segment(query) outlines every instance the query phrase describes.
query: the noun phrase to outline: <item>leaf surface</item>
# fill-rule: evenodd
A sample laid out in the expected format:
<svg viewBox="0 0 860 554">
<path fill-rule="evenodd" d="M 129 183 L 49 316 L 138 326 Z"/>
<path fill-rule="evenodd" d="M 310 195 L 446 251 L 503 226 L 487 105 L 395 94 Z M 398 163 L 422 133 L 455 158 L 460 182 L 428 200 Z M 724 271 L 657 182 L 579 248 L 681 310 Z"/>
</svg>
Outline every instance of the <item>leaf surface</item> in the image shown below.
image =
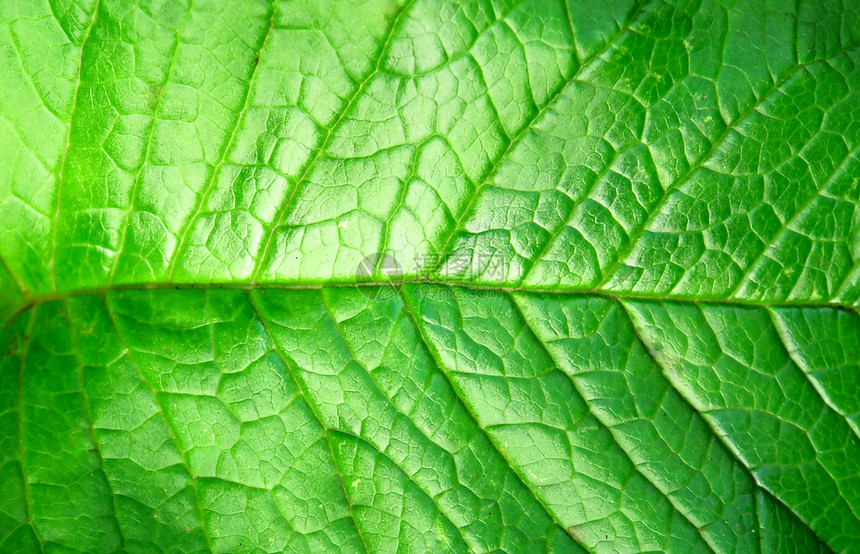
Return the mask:
<svg viewBox="0 0 860 554">
<path fill-rule="evenodd" d="M 11 1 L 0 8 L 0 348 L 0 551 L 152 552 L 247 551 L 855 552 L 860 528 L 860 20 L 849 2 L 814 0 L 776 6 L 750 0 L 726 7 L 717 2 L 376 0 L 348 2 L 202 0 L 137 4 L 123 0 Z"/>
</svg>

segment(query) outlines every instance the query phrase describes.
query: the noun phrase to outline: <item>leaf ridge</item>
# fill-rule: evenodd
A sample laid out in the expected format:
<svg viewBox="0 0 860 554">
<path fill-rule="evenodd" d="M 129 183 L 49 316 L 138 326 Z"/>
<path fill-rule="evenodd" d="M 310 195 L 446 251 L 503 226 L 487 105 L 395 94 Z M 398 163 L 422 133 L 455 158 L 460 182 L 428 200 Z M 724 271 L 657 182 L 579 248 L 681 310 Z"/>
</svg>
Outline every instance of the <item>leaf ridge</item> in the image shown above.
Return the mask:
<svg viewBox="0 0 860 554">
<path fill-rule="evenodd" d="M 644 512 L 620 522 L 632 547 L 721 549 L 743 544 L 758 552 L 794 541 L 850 550 L 860 516 L 860 478 L 851 459 L 860 449 L 859 407 L 844 395 L 856 387 L 851 345 L 860 319 L 857 198 L 850 174 L 859 160 L 852 122 L 860 51 L 850 8 L 803 2 L 771 10 L 755 6 L 628 0 L 592 13 L 577 4 L 476 0 L 473 10 L 446 0 L 381 0 L 367 18 L 364 9 L 264 0 L 228 13 L 186 0 L 157 14 L 94 0 L 51 0 L 31 18 L 25 0 L 1 24 L 14 67 L 40 68 L 6 80 L 24 94 L 0 120 L 11 134 L 10 185 L 5 203 L 16 244 L 0 252 L 0 333 L 11 374 L 0 391 L 0 440 L 10 440 L 7 470 L 14 495 L 0 510 L 0 549 L 50 550 L 103 537 L 125 549 L 165 540 L 221 549 L 227 522 L 242 524 L 242 516 L 212 507 L 233 493 L 264 506 L 255 539 L 294 548 L 323 534 L 350 550 L 378 548 L 374 516 L 394 517 L 383 540 L 411 536 L 409 507 L 415 506 L 449 537 L 478 544 L 532 542 L 555 550 L 570 537 L 600 550 L 614 545 L 559 521 L 616 527 L 612 508 L 593 516 L 600 501 L 619 499 Z M 375 246 L 433 255 L 432 267 L 384 280 L 382 258 L 369 278 L 347 267 Z M 439 275 L 473 241 L 512 255 L 507 278 Z M 382 498 L 344 484 L 372 473 L 371 488 L 394 475 L 394 494 L 411 502 L 367 516 Z M 432 303 L 412 293 L 423 285 L 479 297 L 496 295 L 513 303 Z M 147 508 L 179 505 L 183 522 L 147 538 Z M 40 419 L 67 422 L 51 396 L 71 393 L 73 447 Z M 594 455 L 578 437 L 595 438 L 613 454 L 591 469 L 613 481 L 602 484 L 580 465 Z M 79 521 L 52 512 L 50 487 L 67 488 Z M 419 457 L 447 451 L 493 479 Z M 359 299 L 382 284 L 400 297 L 386 307 Z M 198 424 L 211 414 L 225 416 L 224 443 Z M 157 492 L 124 477 L 148 473 L 171 482 Z M 494 495 L 508 502 L 500 523 L 482 520 Z M 293 40 L 310 35 L 309 63 L 295 65 Z M 592 133 L 592 110 L 619 124 Z M 423 145 L 434 138 L 445 143 L 438 164 Z M 122 112 L 116 118 L 89 116 L 96 103 Z M 630 97 L 638 102 L 630 123 L 616 118 Z M 197 139 L 202 156 L 170 148 Z M 616 177 L 634 185 L 629 191 L 602 189 Z M 232 38 L 210 42 L 212 20 Z M 86 482 L 67 478 L 66 466 L 85 469 Z M 563 127 L 582 124 L 587 130 L 573 142 Z M 165 99 L 152 79 L 180 87 Z M 367 449 L 351 466 L 352 438 Z M 623 96 L 581 89 L 587 81 Z M 707 204 L 725 186 L 733 197 Z M 611 324 L 588 336 L 591 320 Z M 568 301 L 591 310 L 555 310 Z M 534 440 L 526 452 L 510 436 Z M 346 176 L 331 186 L 328 167 Z M 218 71 L 198 73 L 214 57 Z M 531 293 L 546 294 L 543 313 Z M 159 63 L 140 65 L 151 49 Z"/>
<path fill-rule="evenodd" d="M 845 288 L 852 286 L 852 284 L 856 284 L 856 280 L 860 274 L 858 274 L 858 269 L 860 269 L 860 257 L 839 281 L 837 281 L 833 288 L 834 292 L 832 296 L 837 299 L 840 298 Z M 853 302 L 856 305 L 851 307 L 856 310 L 860 305 L 860 299 Z"/>
<path fill-rule="evenodd" d="M 846 287 L 850 287 L 852 283 L 852 278 L 856 278 L 857 270 L 860 269 L 860 260 L 858 260 L 845 274 L 839 281 L 837 281 L 833 288 L 834 292 L 833 297 L 838 300 Z M 859 307 L 853 306 L 849 308 L 856 311 Z"/>
<path fill-rule="evenodd" d="M 380 252 L 387 252 L 391 237 L 391 226 L 405 202 L 410 183 L 415 176 L 420 157 L 421 147 L 425 144 L 437 136 L 435 134 L 414 147 L 414 149 L 409 172 L 402 182 L 396 203 L 389 217 L 386 218 L 382 235 Z M 373 273 L 379 272 L 381 264 L 385 261 L 385 256 L 379 256 Z"/>
<path fill-rule="evenodd" d="M 225 478 L 218 476 L 207 476 L 205 477 L 201 477 L 200 480 L 209 481 L 215 481 L 232 484 L 247 489 L 251 489 L 260 491 L 264 491 L 271 500 L 281 518 L 293 534 L 299 534 L 293 526 L 292 524 L 278 502 L 273 490 L 266 487 L 260 487 Z M 289 545 L 289 540 L 287 544 Z"/>
<path fill-rule="evenodd" d="M 465 538 L 460 527 L 456 525 L 447 514 L 445 509 L 439 504 L 436 498 L 419 483 L 396 461 L 371 443 L 355 433 L 341 429 L 332 429 L 332 433 L 346 436 L 365 445 L 380 456 L 387 460 L 392 464 L 414 485 L 425 495 L 429 498 L 439 513 L 451 526 L 457 530 L 457 534 L 463 543 L 468 545 L 469 541 Z M 334 460 L 335 466 L 338 466 L 337 459 L 335 456 Z"/>
<path fill-rule="evenodd" d="M 613 156 L 597 176 L 593 179 L 591 184 L 581 194 L 575 203 L 572 202 L 568 215 L 553 232 L 548 238 L 544 245 L 529 264 L 528 268 L 522 273 L 519 283 L 525 283 L 532 272 L 546 252 L 552 247 L 555 241 L 564 231 L 571 218 L 576 212 L 577 207 L 581 206 L 588 198 L 592 191 L 596 189 L 606 175 L 613 170 L 613 164 L 625 153 L 640 145 L 642 143 L 632 143 L 613 153 Z M 571 82 L 580 82 L 575 80 Z"/>
<path fill-rule="evenodd" d="M 570 6 L 568 2 L 564 0 L 562 0 L 561 3 L 564 9 L 568 27 L 573 44 L 572 52 L 573 56 L 576 61 L 578 66 L 583 65 L 576 47 L 575 40 L 575 36 L 576 34 L 573 23 L 573 19 L 571 15 Z"/>
<path fill-rule="evenodd" d="M 414 78 L 428 75 L 437 71 L 442 67 L 449 66 L 455 62 L 467 58 L 473 58 L 471 50 L 482 36 L 490 30 L 495 25 L 500 24 L 527 0 L 514 0 L 513 2 L 505 6 L 501 13 L 494 13 L 496 19 L 484 29 L 478 32 L 472 41 L 458 54 L 446 58 L 445 62 L 430 69 L 419 71 L 412 71 L 407 74 L 391 71 L 379 66 L 378 73 L 380 74 L 401 77 L 407 76 L 411 78 Z"/>
<path fill-rule="evenodd" d="M 72 45 L 75 43 L 74 39 L 69 30 L 62 22 L 61 16 L 57 12 L 54 0 L 50 0 L 45 3 L 49 6 L 52 17 L 55 19 L 63 33 Z"/>
<path fill-rule="evenodd" d="M 759 412 L 774 417 L 783 423 L 793 427 L 803 434 L 809 437 L 809 431 L 805 430 L 798 424 L 784 419 L 759 408 L 753 408 L 745 407 L 744 410 L 748 412 Z M 816 463 L 827 475 L 832 481 L 838 491 L 844 496 L 842 480 L 833 475 L 830 468 L 823 464 L 816 455 Z M 850 503 L 846 502 L 849 508 L 856 519 L 860 519 L 860 515 L 858 515 L 857 508 Z M 696 308 L 707 322 L 707 315 L 700 304 L 696 304 Z M 722 411 L 732 411 L 737 409 L 727 407 L 723 409 L 712 410 L 710 413 Z M 805 374 L 801 367 L 798 366 L 794 368 L 799 372 Z M 823 411 L 829 410 L 829 406 L 825 401 Z M 780 346 L 785 352 L 785 345 L 780 342 Z M 817 388 L 812 387 L 813 391 L 818 394 Z M 790 356 L 787 356 L 792 363 Z M 740 363 L 740 360 L 735 360 Z"/>
<path fill-rule="evenodd" d="M 8 263 L 4 256 L 0 252 L 0 264 L 13 280 L 18 288 L 18 291 L 23 294 L 27 294 L 27 289 L 25 285 L 21 279 Z"/>
<path fill-rule="evenodd" d="M 710 304 L 744 306 L 839 308 L 860 314 L 860 306 L 842 305 L 830 300 L 801 301 L 797 300 L 778 301 L 738 298 L 703 297 L 699 298 L 655 295 L 639 292 L 627 293 L 601 289 L 585 289 L 527 286 L 501 286 L 452 281 L 441 279 L 407 278 L 401 279 L 393 276 L 383 281 L 372 281 L 358 282 L 336 281 L 309 283 L 288 283 L 268 282 L 264 284 L 231 282 L 225 283 L 175 283 L 167 282 L 115 284 L 108 286 L 59 292 L 27 297 L 24 303 L 12 307 L 7 321 L 11 323 L 17 316 L 38 305 L 67 298 L 91 295 L 102 295 L 115 291 L 185 289 L 194 290 L 317 290 L 325 288 L 346 288 L 377 287 L 397 285 L 432 285 L 453 286 L 470 290 L 483 291 L 544 293 L 569 296 L 578 295 L 584 296 L 591 295 L 610 299 L 629 300 L 667 301 L 685 304 Z"/>
<path fill-rule="evenodd" d="M 17 532 L 22 529 L 29 528 L 35 534 L 35 530 L 29 522 L 25 522 L 20 524 L 9 531 L 0 541 L 0 548 L 6 548 L 6 542 Z M 45 552 L 40 540 L 37 535 L 37 542 L 39 542 L 39 547 L 41 552 Z"/>
<path fill-rule="evenodd" d="M 757 547 L 756 549 L 759 554 L 763 554 L 761 533 L 762 525 L 761 516 L 758 505 L 757 494 L 766 492 L 758 484 L 753 476 L 751 480 L 753 486 L 752 495 L 752 507 L 755 525 L 756 525 L 758 530 L 756 534 L 759 536 L 759 540 L 754 541 Z M 724 449 L 728 450 L 729 456 L 736 460 L 734 453 L 727 449 L 723 443 L 720 443 Z M 705 424 L 710 431 L 711 428 L 706 420 Z M 681 397 L 683 401 L 689 404 L 687 400 Z M 638 335 L 636 335 L 637 342 L 639 339 Z M 816 535 L 812 535 L 814 536 L 821 542 Z M 671 382 L 669 386 L 673 386 Z M 744 467 L 741 463 L 741 467 Z"/>
<path fill-rule="evenodd" d="M 13 33 L 11 37 L 15 47 L 13 50 L 22 69 L 21 72 L 39 96 L 43 103 L 44 108 L 52 115 L 59 120 L 63 119 L 53 106 L 48 105 L 45 101 L 45 97 L 41 95 L 33 76 L 27 70 L 22 70 L 26 67 L 21 52 L 23 49 L 20 43 L 20 39 Z M 41 155 L 34 152 L 34 156 L 44 165 L 47 165 Z M 65 29 L 61 24 L 60 26 L 65 34 Z"/>
</svg>

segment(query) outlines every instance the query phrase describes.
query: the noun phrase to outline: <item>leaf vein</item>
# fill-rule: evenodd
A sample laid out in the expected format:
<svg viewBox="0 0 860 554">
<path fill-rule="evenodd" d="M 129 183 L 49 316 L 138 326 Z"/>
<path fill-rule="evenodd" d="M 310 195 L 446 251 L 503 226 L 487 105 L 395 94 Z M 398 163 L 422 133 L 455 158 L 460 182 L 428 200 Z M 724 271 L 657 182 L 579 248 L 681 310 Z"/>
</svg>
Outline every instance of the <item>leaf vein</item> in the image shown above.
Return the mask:
<svg viewBox="0 0 860 554">
<path fill-rule="evenodd" d="M 30 318 L 26 327 L 24 342 L 20 353 L 21 359 L 19 371 L 17 398 L 17 407 L 19 454 L 20 458 L 22 476 L 25 495 L 25 499 L 28 521 L 39 544 L 41 551 L 45 552 L 44 542 L 37 529 L 34 521 L 32 509 L 32 501 L 26 467 L 24 452 L 24 438 L 23 401 L 24 369 L 38 310 L 37 306 L 30 312 Z"/>
<path fill-rule="evenodd" d="M 318 411 L 318 407 L 313 404 L 305 390 L 303 383 L 296 375 L 292 364 L 284 354 L 272 335 L 269 325 L 249 291 L 246 291 L 247 300 L 258 318 L 273 352 L 277 355 L 287 370 L 303 401 L 309 408 L 320 428 L 330 456 L 333 468 L 340 485 L 343 496 L 347 504 L 350 517 L 363 546 L 365 553 L 370 552 L 354 513 L 354 507 L 347 493 L 343 477 L 338 467 L 334 453 L 334 449 L 328 435 L 329 429 L 324 423 Z"/>
<path fill-rule="evenodd" d="M 689 513 L 680 507 L 670 494 L 660 488 L 655 481 L 650 478 L 632 459 L 627 451 L 617 439 L 614 429 L 608 425 L 596 414 L 591 411 L 590 406 L 577 379 L 561 369 L 561 366 L 537 334 L 523 311 L 521 306 L 516 297 L 509 293 L 508 297 L 516 310 L 517 314 L 536 341 L 553 362 L 555 369 L 567 377 L 583 404 L 589 407 L 588 413 L 593 417 L 600 427 L 610 433 L 615 443 L 626 459 L 638 474 L 667 500 L 673 508 L 675 512 L 682 516 L 687 523 L 694 529 L 700 529 L 692 520 Z M 709 541 L 707 536 L 703 535 L 702 537 L 711 552 L 715 552 L 714 547 Z"/>
<path fill-rule="evenodd" d="M 135 202 L 139 186 L 148 162 L 153 138 L 163 104 L 164 92 L 157 97 L 143 153 L 143 158 L 136 174 L 130 193 L 130 204 L 126 211 L 120 234 L 119 249 L 115 252 L 115 257 L 108 280 L 109 284 L 113 283 L 120 259 L 125 249 L 126 239 L 130 220 L 135 207 Z M 172 76 L 180 44 L 180 34 L 193 10 L 193 0 L 188 10 L 174 32 L 175 41 L 169 55 L 169 62 L 163 87 L 169 83 Z"/>
<path fill-rule="evenodd" d="M 119 513 L 117 509 L 116 500 L 117 495 L 112 482 L 108 476 L 104 458 L 102 454 L 101 446 L 97 438 L 95 430 L 95 423 L 92 413 L 88 396 L 86 390 L 84 375 L 85 366 L 80 357 L 80 352 L 78 340 L 78 334 L 72 321 L 68 301 L 63 301 L 65 315 L 73 338 L 75 353 L 75 359 L 79 368 L 80 378 L 81 396 L 88 425 L 89 436 L 92 440 L 95 453 L 99 461 L 100 469 L 103 478 L 110 492 L 110 498 L 113 514 L 120 540 L 120 546 L 123 551 L 127 548 L 125 535 L 119 520 Z"/>
<path fill-rule="evenodd" d="M 768 493 L 767 488 L 760 482 L 755 472 L 743 459 L 734 447 L 715 427 L 711 419 L 703 414 L 702 420 L 715 438 L 719 441 L 730 455 L 748 474 L 757 488 Z M 657 364 L 669 384 L 683 401 L 689 405 L 694 411 L 699 411 L 689 397 L 671 378 L 664 365 L 657 358 L 652 358 L 655 364 Z M 633 317 L 624 301 L 618 301 L 630 324 L 635 337 L 645 350 L 649 352 L 648 344 L 644 341 Z M 816 538 L 821 544 L 826 544 L 810 525 L 803 519 L 787 504 L 775 495 L 770 495 L 792 513 Z"/>
<path fill-rule="evenodd" d="M 507 466 L 523 487 L 542 508 L 544 512 L 551 520 L 557 526 L 587 551 L 591 551 L 569 532 L 568 528 L 560 521 L 544 502 L 526 483 L 522 476 L 517 472 L 506 455 L 478 420 L 472 409 L 461 399 L 465 396 L 449 377 L 447 368 L 444 367 L 434 346 L 427 338 L 418 318 L 414 312 L 409 301 L 409 296 L 401 288 L 400 292 L 406 309 L 409 314 L 416 329 L 417 335 L 429 352 L 435 364 L 451 389 L 455 391 L 456 395 L 461 401 L 470 417 L 475 424 L 485 435 L 490 443 L 501 458 L 506 462 Z"/>
<path fill-rule="evenodd" d="M 363 93 L 368 84 L 380 71 L 380 66 L 388 49 L 389 44 L 402 17 L 414 3 L 417 0 L 408 0 L 410 1 L 399 10 L 390 27 L 385 41 L 379 52 L 379 55 L 374 68 L 359 85 L 329 128 L 325 137 L 313 158 L 308 163 L 299 179 L 295 183 L 290 195 L 280 209 L 279 214 L 275 217 L 267 238 L 264 243 L 251 278 L 251 282 L 257 282 L 264 265 L 274 237 L 282 223 L 294 201 L 298 196 L 298 192 L 301 186 L 310 175 L 311 171 L 322 157 L 335 131 L 340 123 L 346 116 L 354 104 Z"/>
<path fill-rule="evenodd" d="M 495 174 L 508 155 L 532 127 L 555 103 L 571 83 L 575 82 L 582 71 L 608 51 L 624 36 L 648 1 L 646 0 L 639 4 L 629 19 L 616 35 L 600 50 L 582 62 L 573 74 L 550 98 L 544 106 L 537 110 L 533 118 L 529 120 L 515 136 L 509 140 L 507 145 L 485 174 L 475 181 L 477 185 L 469 200 L 463 208 L 455 225 L 442 244 L 439 250 L 440 255 L 440 261 L 424 274 L 425 277 L 437 273 L 445 262 L 445 254 L 450 243 L 460 229 L 473 204 Z"/>
<path fill-rule="evenodd" d="M 860 439 L 860 431 L 857 427 L 842 410 L 833 404 L 828 395 L 819 382 L 813 379 L 811 374 L 811 370 L 803 360 L 798 358 L 795 350 L 790 347 L 792 341 L 785 326 L 769 306 L 766 310 L 771 323 L 772 324 L 779 339 L 781 346 L 791 361 L 805 377 L 807 382 L 828 408 L 841 417 L 856 436 Z"/>
<path fill-rule="evenodd" d="M 69 119 L 69 126 L 64 154 L 57 172 L 57 185 L 53 223 L 51 246 L 50 268 L 53 280 L 53 290 L 58 291 L 56 268 L 57 234 L 63 185 L 66 164 L 71 146 L 72 129 L 80 91 L 84 53 L 89 38 L 96 23 L 101 5 L 101 0 L 96 0 L 93 12 L 93 16 L 84 35 L 80 48 L 81 52 L 78 64 L 78 79 L 75 87 L 74 100 Z"/>
<path fill-rule="evenodd" d="M 179 241 L 167 271 L 167 281 L 171 283 L 177 263 L 182 255 L 182 249 L 195 223 L 201 214 L 205 203 L 214 187 L 221 170 L 226 161 L 248 109 L 251 95 L 261 62 L 261 57 L 275 26 L 276 9 L 274 0 L 270 5 L 268 29 L 255 55 L 255 64 L 248 82 L 241 110 L 239 112 L 229 138 L 223 150 L 220 158 L 212 172 L 212 176 L 205 188 L 201 191 L 197 205 L 192 215 L 189 219 L 184 231 Z"/>
<path fill-rule="evenodd" d="M 177 433 L 166 414 L 161 403 L 158 393 L 146 377 L 141 366 L 136 360 L 124 338 L 108 299 L 107 295 L 103 295 L 105 309 L 117 338 L 124 349 L 129 360 L 133 364 L 140 379 L 144 386 L 149 390 L 156 408 L 167 428 L 171 438 L 171 442 L 180 458 L 189 479 L 189 483 L 193 492 L 202 532 L 210 551 L 214 551 L 205 520 L 197 484 L 197 479 L 191 469 L 186 456 L 177 439 Z"/>
<path fill-rule="evenodd" d="M 649 212 L 645 220 L 636 231 L 630 234 L 626 247 L 620 250 L 613 263 L 602 273 L 603 277 L 597 285 L 597 289 L 605 287 L 623 262 L 631 253 L 635 247 L 639 238 L 647 231 L 649 226 L 667 203 L 671 192 L 688 181 L 690 177 L 708 161 L 722 143 L 736 127 L 755 111 L 776 91 L 790 80 L 798 71 L 815 64 L 825 62 L 843 52 L 849 48 L 844 48 L 825 57 L 796 65 L 768 89 L 743 113 L 730 123 L 714 141 L 708 151 L 679 178 L 669 185 L 664 191 L 659 201 Z"/>
</svg>

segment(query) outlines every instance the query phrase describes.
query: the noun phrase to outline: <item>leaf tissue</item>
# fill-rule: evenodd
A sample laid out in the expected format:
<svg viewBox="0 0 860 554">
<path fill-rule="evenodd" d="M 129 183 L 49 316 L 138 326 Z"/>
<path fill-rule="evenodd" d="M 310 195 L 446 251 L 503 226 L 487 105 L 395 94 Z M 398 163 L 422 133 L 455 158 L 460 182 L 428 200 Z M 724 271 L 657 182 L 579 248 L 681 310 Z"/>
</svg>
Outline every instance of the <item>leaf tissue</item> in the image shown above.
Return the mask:
<svg viewBox="0 0 860 554">
<path fill-rule="evenodd" d="M 3 0 L 0 17 L 0 552 L 309 552 L 860 552 L 860 12 L 853 0 L 610 0 Z"/>
</svg>

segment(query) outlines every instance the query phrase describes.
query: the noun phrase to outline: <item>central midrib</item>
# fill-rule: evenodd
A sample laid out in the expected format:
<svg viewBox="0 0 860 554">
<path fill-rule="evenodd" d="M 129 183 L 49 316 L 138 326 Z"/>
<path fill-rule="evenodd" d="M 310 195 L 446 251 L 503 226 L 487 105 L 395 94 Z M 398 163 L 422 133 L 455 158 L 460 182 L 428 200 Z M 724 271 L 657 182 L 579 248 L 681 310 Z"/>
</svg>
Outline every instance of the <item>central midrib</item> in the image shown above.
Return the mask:
<svg viewBox="0 0 860 554">
<path fill-rule="evenodd" d="M 522 286 L 506 286 L 502 284 L 479 284 L 452 280 L 413 278 L 393 278 L 387 281 L 337 281 L 266 283 L 173 283 L 167 282 L 122 284 L 25 296 L 26 300 L 9 309 L 9 322 L 36 306 L 48 302 L 64 300 L 71 297 L 107 294 L 118 291 L 198 290 L 316 290 L 334 288 L 424 286 L 442 287 L 484 293 L 526 293 L 564 295 L 595 296 L 615 300 L 663 301 L 677 303 L 734 305 L 752 307 L 799 307 L 840 309 L 860 313 L 857 306 L 841 304 L 831 300 L 809 301 L 766 301 L 719 297 L 690 297 L 666 295 L 651 295 L 638 293 L 617 293 L 593 288 L 581 289 Z"/>
</svg>

